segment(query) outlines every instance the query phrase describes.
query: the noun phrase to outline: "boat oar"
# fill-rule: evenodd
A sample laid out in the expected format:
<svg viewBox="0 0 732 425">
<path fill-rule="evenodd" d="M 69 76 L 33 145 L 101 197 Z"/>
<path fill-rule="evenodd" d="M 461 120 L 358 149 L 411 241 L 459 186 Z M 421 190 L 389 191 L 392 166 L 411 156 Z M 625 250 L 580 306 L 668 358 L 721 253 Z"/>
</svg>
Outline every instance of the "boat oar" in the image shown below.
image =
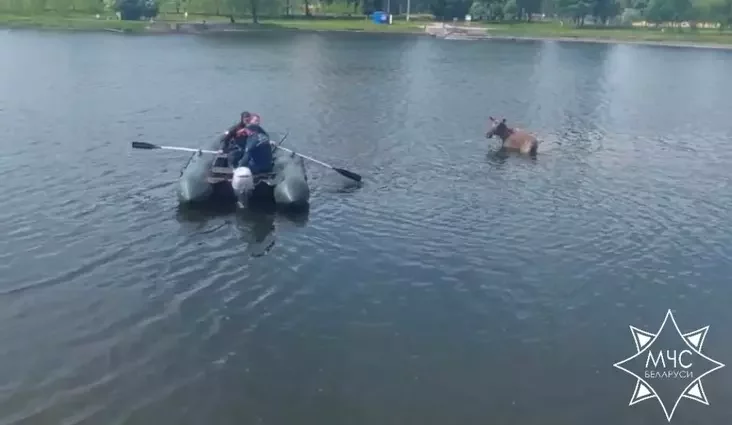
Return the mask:
<svg viewBox="0 0 732 425">
<path fill-rule="evenodd" d="M 156 145 L 151 143 L 143 142 L 132 142 L 132 147 L 138 149 L 146 149 L 150 150 L 157 149 L 161 149 L 181 151 L 192 152 L 199 152 L 217 154 L 221 151 L 203 150 L 199 149 L 182 147 L 168 146 L 164 146 Z"/>
<path fill-rule="evenodd" d="M 328 164 L 308 156 L 301 154 L 280 146 L 277 146 L 277 148 L 298 156 L 333 170 L 342 175 L 357 182 L 362 180 L 361 176 L 351 171 L 340 168 L 334 167 Z M 138 149 L 146 149 L 151 150 L 158 149 L 162 149 L 193 152 L 199 152 L 217 154 L 221 153 L 220 151 L 204 150 L 192 148 L 169 146 L 162 146 L 144 142 L 132 142 L 132 147 Z M 283 138 L 280 143 L 287 137 L 287 133 Z"/>
<path fill-rule="evenodd" d="M 157 149 L 161 149 L 181 151 L 192 152 L 199 152 L 216 154 L 223 153 L 220 151 L 205 150 L 199 149 L 182 147 L 168 146 L 164 146 L 156 145 L 151 143 L 143 142 L 132 142 L 132 147 L 138 149 L 146 149 L 150 150 Z M 287 131 L 283 138 L 278 142 L 278 145 L 284 142 L 284 140 L 289 136 L 289 131 Z"/>
<path fill-rule="evenodd" d="M 363 179 L 360 175 L 344 169 L 335 167 L 321 161 L 293 151 L 283 147 L 278 146 L 278 148 L 290 153 L 318 164 L 331 169 L 344 176 L 357 182 L 359 182 Z"/>
<path fill-rule="evenodd" d="M 288 130 L 283 137 L 277 144 L 278 147 L 283 144 L 284 140 L 285 141 L 289 135 L 289 130 Z"/>
</svg>

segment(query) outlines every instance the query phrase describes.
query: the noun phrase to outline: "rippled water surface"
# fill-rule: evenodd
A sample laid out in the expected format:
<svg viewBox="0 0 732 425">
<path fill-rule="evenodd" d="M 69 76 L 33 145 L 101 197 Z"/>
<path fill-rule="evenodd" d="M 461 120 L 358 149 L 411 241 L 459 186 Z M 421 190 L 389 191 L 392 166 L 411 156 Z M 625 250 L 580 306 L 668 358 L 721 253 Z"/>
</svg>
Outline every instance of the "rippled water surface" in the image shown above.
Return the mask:
<svg viewBox="0 0 732 425">
<path fill-rule="evenodd" d="M 273 34 L 232 37 L 144 37 L 12 31 L 0 33 L 0 186 L 0 424 L 573 424 L 660 424 L 666 421 L 655 401 L 627 407 L 635 381 L 611 366 L 634 352 L 628 324 L 655 332 L 667 309 L 673 309 L 683 332 L 711 325 L 703 350 L 721 362 L 732 362 L 729 339 L 732 259 L 730 168 L 732 161 L 732 54 L 726 52 L 615 45 L 536 43 L 461 42 L 404 36 Z M 289 132 L 288 147 L 366 176 L 362 188 L 317 165 L 308 164 L 313 194 L 309 213 L 298 216 L 179 208 L 173 190 L 187 154 L 167 151 L 132 151 L 130 141 L 201 147 L 232 123 L 244 109 L 260 112 L 268 129 Z M 673 419 L 679 423 L 727 423 L 732 416 L 730 374 L 726 367 L 703 379 L 710 406 L 683 399 Z M 483 139 L 488 114 L 539 133 L 544 140 L 536 160 L 496 154 L 497 142 Z"/>
</svg>

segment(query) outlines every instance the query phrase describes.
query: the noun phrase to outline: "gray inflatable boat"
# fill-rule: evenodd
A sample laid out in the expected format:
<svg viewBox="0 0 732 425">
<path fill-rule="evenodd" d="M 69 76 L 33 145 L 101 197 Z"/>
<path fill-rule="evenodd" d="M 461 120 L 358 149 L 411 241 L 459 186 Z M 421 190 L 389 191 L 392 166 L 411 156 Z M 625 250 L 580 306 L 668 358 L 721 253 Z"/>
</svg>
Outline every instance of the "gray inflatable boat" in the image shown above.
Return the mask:
<svg viewBox="0 0 732 425">
<path fill-rule="evenodd" d="M 250 176 L 251 181 L 244 190 L 235 191 L 232 182 L 235 170 L 228 166 L 227 155 L 202 152 L 194 153 L 181 172 L 178 190 L 178 198 L 181 203 L 223 202 L 235 202 L 244 208 L 256 204 L 267 204 L 285 208 L 303 208 L 308 206 L 310 193 L 306 171 L 303 159 L 293 154 L 283 151 L 273 144 L 274 167 L 271 173 Z M 209 150 L 220 150 L 221 141 L 217 140 L 210 145 Z"/>
</svg>

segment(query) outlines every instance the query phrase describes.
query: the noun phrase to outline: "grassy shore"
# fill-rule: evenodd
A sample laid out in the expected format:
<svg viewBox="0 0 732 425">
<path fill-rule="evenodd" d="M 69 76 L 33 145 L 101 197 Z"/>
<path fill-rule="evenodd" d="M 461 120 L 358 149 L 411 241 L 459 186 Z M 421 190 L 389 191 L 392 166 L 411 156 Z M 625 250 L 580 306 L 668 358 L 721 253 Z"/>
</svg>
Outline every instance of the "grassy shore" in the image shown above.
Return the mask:
<svg viewBox="0 0 732 425">
<path fill-rule="evenodd" d="M 672 29 L 663 30 L 638 28 L 577 28 L 572 25 L 561 25 L 557 23 L 483 23 L 473 22 L 470 27 L 484 29 L 487 35 L 499 38 L 562 39 L 657 43 L 678 44 L 707 44 L 732 46 L 732 33 L 706 29 L 677 31 Z M 361 19 L 261 19 L 259 25 L 253 25 L 250 21 L 238 20 L 236 25 L 224 25 L 227 30 L 292 30 L 315 31 L 338 31 L 424 34 L 424 26 L 432 22 L 421 19 L 407 22 L 403 19 L 395 19 L 392 25 L 378 25 L 365 18 Z M 79 30 L 107 30 L 133 32 L 143 32 L 151 29 L 149 22 L 139 22 L 121 21 L 112 16 L 66 15 L 43 14 L 30 16 L 0 15 L 0 27 L 64 29 Z M 220 16 L 189 15 L 188 19 L 179 14 L 163 13 L 156 20 L 159 30 L 161 24 L 199 23 L 204 21 L 211 26 L 211 31 L 215 31 L 217 24 L 228 24 L 228 18 Z"/>
<path fill-rule="evenodd" d="M 274 19 L 262 18 L 258 25 L 252 24 L 250 20 L 238 19 L 236 25 L 228 25 L 229 29 L 252 30 L 277 30 L 330 31 L 374 32 L 399 33 L 423 33 L 423 23 L 408 22 L 401 20 L 394 21 L 393 25 L 378 25 L 365 18 L 361 19 Z M 129 32 L 143 32 L 154 25 L 147 21 L 122 21 L 111 15 L 97 17 L 92 15 L 84 14 L 74 14 L 62 15 L 46 13 L 34 15 L 22 15 L 0 14 L 0 28 L 26 28 L 84 30 L 117 30 Z M 221 16 L 191 15 L 187 19 L 181 14 L 161 14 L 155 21 L 158 25 L 163 24 L 198 24 L 205 22 L 213 26 L 217 24 L 229 24 L 229 18 Z"/>
<path fill-rule="evenodd" d="M 91 31 L 110 30 L 137 32 L 144 32 L 148 23 L 139 21 L 122 21 L 112 17 L 101 17 L 98 20 L 95 16 L 76 14 L 71 14 L 63 16 L 52 14 L 41 14 L 28 16 L 0 14 L 0 27 L 9 28 L 27 28 L 50 29 L 87 30 Z"/>
<path fill-rule="evenodd" d="M 361 20 L 344 20 L 328 19 L 324 20 L 314 19 L 282 19 L 278 20 L 265 20 L 261 22 L 285 29 L 312 31 L 343 31 L 393 33 L 424 33 L 424 28 L 425 22 L 409 22 L 402 20 L 394 20 L 392 25 L 385 25 L 375 24 L 369 20 L 365 19 Z"/>
<path fill-rule="evenodd" d="M 681 32 L 670 28 L 665 30 L 642 28 L 579 28 L 569 25 L 561 25 L 557 23 L 521 23 L 517 24 L 484 24 L 489 35 L 500 36 L 546 39 L 574 39 L 616 41 L 678 43 L 714 44 L 732 46 L 732 32 L 728 31 L 722 32 L 718 30 L 706 29 L 691 30 L 687 29 Z"/>
</svg>

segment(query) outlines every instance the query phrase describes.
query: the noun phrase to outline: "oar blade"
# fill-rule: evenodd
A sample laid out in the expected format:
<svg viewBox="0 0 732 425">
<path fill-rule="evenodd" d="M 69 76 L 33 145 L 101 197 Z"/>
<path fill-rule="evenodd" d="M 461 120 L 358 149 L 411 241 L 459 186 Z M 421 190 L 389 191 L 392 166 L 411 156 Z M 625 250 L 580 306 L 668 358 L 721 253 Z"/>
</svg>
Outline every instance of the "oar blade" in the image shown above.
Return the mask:
<svg viewBox="0 0 732 425">
<path fill-rule="evenodd" d="M 353 180 L 357 182 L 361 182 L 362 178 L 361 176 L 348 170 L 343 169 L 334 167 L 333 170 L 334 170 L 345 177 Z"/>
<path fill-rule="evenodd" d="M 159 149 L 160 147 L 156 145 L 150 143 L 144 142 L 132 142 L 132 147 L 138 149 L 148 149 L 150 150 L 155 149 Z"/>
</svg>

